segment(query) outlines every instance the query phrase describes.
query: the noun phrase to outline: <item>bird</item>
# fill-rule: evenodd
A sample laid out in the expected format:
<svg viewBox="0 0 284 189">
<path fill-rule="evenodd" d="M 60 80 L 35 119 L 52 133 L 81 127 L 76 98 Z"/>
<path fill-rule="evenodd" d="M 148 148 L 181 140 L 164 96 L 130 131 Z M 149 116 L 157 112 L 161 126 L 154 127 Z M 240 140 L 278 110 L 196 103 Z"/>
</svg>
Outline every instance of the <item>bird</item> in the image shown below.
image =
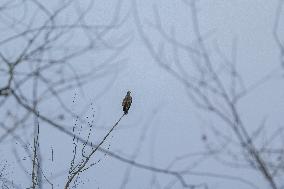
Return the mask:
<svg viewBox="0 0 284 189">
<path fill-rule="evenodd" d="M 125 97 L 122 102 L 123 110 L 125 115 L 128 114 L 128 109 L 129 111 L 132 102 L 132 98 L 130 94 L 132 93 L 129 91 L 127 91 L 127 93 Z"/>
</svg>

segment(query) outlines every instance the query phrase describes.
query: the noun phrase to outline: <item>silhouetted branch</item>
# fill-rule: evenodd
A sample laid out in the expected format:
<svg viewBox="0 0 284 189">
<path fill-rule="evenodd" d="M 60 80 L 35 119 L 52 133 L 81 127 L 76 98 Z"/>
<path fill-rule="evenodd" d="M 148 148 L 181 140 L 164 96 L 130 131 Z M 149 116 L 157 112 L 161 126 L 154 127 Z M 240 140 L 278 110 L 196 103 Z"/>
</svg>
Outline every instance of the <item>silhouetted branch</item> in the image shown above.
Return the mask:
<svg viewBox="0 0 284 189">
<path fill-rule="evenodd" d="M 118 124 L 125 115 L 124 113 L 119 119 L 111 128 L 100 142 L 100 143 L 93 148 L 89 154 L 89 155 L 81 157 L 83 158 L 83 161 L 81 162 L 73 168 L 72 168 L 70 173 L 69 171 L 69 175 L 66 183 L 64 188 L 67 189 L 68 189 L 70 185 L 76 176 L 81 173 L 87 169 L 87 164 L 89 161 L 95 154 L 101 146 L 106 140 L 110 134 Z M 84 148 L 82 151 L 83 152 Z M 87 140 L 86 142 L 88 142 Z"/>
</svg>

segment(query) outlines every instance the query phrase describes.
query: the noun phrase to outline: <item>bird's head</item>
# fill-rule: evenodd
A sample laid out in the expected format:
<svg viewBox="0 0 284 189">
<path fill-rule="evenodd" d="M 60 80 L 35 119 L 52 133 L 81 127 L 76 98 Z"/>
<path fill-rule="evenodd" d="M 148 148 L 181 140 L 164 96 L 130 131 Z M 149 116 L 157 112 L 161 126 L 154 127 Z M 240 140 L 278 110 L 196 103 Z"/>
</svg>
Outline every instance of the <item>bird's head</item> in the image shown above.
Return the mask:
<svg viewBox="0 0 284 189">
<path fill-rule="evenodd" d="M 131 93 L 131 91 L 127 91 L 127 95 L 130 95 Z"/>
</svg>

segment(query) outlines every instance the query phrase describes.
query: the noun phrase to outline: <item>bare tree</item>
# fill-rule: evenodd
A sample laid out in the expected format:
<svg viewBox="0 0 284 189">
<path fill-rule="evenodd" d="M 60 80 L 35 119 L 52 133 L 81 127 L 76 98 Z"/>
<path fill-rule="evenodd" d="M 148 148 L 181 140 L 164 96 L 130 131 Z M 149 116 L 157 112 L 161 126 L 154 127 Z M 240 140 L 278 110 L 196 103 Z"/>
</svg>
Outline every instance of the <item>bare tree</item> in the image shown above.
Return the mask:
<svg viewBox="0 0 284 189">
<path fill-rule="evenodd" d="M 39 140 L 39 126 L 42 121 L 49 125 L 57 128 L 59 132 L 65 131 L 71 136 L 72 132 L 63 124 L 59 122 L 67 118 L 74 119 L 81 116 L 74 113 L 68 106 L 68 102 L 64 100 L 66 92 L 77 89 L 83 94 L 83 86 L 96 79 L 118 71 L 116 68 L 122 59 L 120 55 L 131 40 L 131 36 L 127 37 L 124 33 L 119 30 L 127 19 L 127 15 L 121 15 L 121 0 L 114 5 L 114 11 L 109 20 L 97 23 L 89 19 L 95 6 L 94 1 L 89 1 L 82 4 L 75 0 L 59 1 L 50 3 L 33 0 L 13 0 L 0 2 L 0 25 L 1 29 L 0 48 L 0 99 L 1 115 L 6 114 L 6 119 L 0 120 L 1 128 L 0 142 L 2 143 L 9 139 L 20 141 L 25 147 L 32 163 L 31 178 L 32 176 L 32 188 L 42 188 L 41 179 L 44 175 L 41 169 L 41 158 Z M 42 107 L 50 103 L 55 107 L 60 107 L 64 111 L 58 115 L 49 115 Z M 34 139 L 26 141 L 20 133 L 31 131 Z M 85 57 L 94 57 L 97 61 L 90 61 Z M 33 119 L 35 127 L 28 127 Z M 79 69 L 83 67 L 88 67 L 88 69 Z M 71 11 L 71 16 L 67 17 Z M 96 146 L 96 150 L 101 146 Z"/>
<path fill-rule="evenodd" d="M 78 163 L 74 162 L 78 157 L 77 150 L 78 152 L 78 137 L 77 139 L 75 134 L 73 140 L 74 148 L 73 153 L 73 157 L 71 161 L 68 178 L 67 180 L 64 188 L 67 189 L 69 188 L 71 183 L 78 177 L 78 175 L 87 170 L 96 164 L 96 162 L 94 162 L 90 163 L 91 158 L 95 156 L 95 155 L 98 150 L 106 140 L 121 120 L 126 114 L 123 114 L 119 119 L 111 128 L 105 135 L 98 145 L 92 146 L 88 153 L 86 151 L 86 147 L 89 141 L 90 136 L 92 129 L 94 121 L 93 119 L 89 124 L 88 122 L 89 130 L 86 143 L 83 143 L 80 155 L 81 157 Z M 73 128 L 74 133 L 77 125 L 78 124 L 75 124 Z"/>
<path fill-rule="evenodd" d="M 158 8 L 154 6 L 155 21 L 147 26 L 157 32 L 162 40 L 158 45 L 148 36 L 141 18 L 135 0 L 131 2 L 132 6 L 130 12 L 122 12 L 123 0 L 116 1 L 113 13 L 109 14 L 110 18 L 102 21 L 93 20 L 96 5 L 95 1 L 82 2 L 75 0 L 54 1 L 48 3 L 36 0 L 9 0 L 0 2 L 0 114 L 4 115 L 0 123 L 1 127 L 0 142 L 2 146 L 7 140 L 15 141 L 21 145 L 31 164 L 26 168 L 21 162 L 22 156 L 17 147 L 13 146 L 12 152 L 18 161 L 18 165 L 26 175 L 31 184 L 30 188 L 44 188 L 44 183 L 48 183 L 51 189 L 54 185 L 42 169 L 41 150 L 40 141 L 40 129 L 43 124 L 54 128 L 73 139 L 74 148 L 65 188 L 76 187 L 78 176 L 96 164 L 93 157 L 100 152 L 128 165 L 120 188 L 125 188 L 130 178 L 132 167 L 147 171 L 153 174 L 151 187 L 161 188 L 156 175 L 166 175 L 172 179 L 166 184 L 165 188 L 172 188 L 177 184 L 184 188 L 210 188 L 205 178 L 222 179 L 240 182 L 252 188 L 257 188 L 257 183 L 244 178 L 217 172 L 216 173 L 191 171 L 204 160 L 210 158 L 225 166 L 241 169 L 250 169 L 261 175 L 268 184 L 274 189 L 283 187 L 281 181 L 283 174 L 283 147 L 281 140 L 283 136 L 283 128 L 278 128 L 267 138 L 260 138 L 265 131 L 266 125 L 265 118 L 254 131 L 249 130 L 250 125 L 245 122 L 239 106 L 243 99 L 254 90 L 273 77 L 280 75 L 278 70 L 273 70 L 258 81 L 251 85 L 247 85 L 238 69 L 237 58 L 238 42 L 237 38 L 233 40 L 231 57 L 224 53 L 218 43 L 213 44 L 214 48 L 210 50 L 208 40 L 212 34 L 204 33 L 200 26 L 198 1 L 192 0 L 186 0 L 182 1 L 191 14 L 190 19 L 193 31 L 191 38 L 192 44 L 179 41 L 174 28 L 169 32 L 163 26 L 163 19 L 160 15 Z M 215 123 L 207 123 L 208 131 L 201 135 L 205 150 L 197 153 L 187 153 L 182 156 L 178 156 L 166 167 L 160 167 L 138 162 L 140 150 L 153 117 L 145 125 L 145 129 L 141 134 L 138 144 L 131 157 L 112 152 L 109 148 L 104 148 L 103 144 L 118 124 L 124 115 L 112 126 L 98 143 L 94 144 L 90 138 L 94 125 L 85 121 L 83 114 L 75 113 L 65 98 L 76 88 L 84 97 L 84 87 L 89 83 L 118 71 L 119 65 L 126 60 L 120 56 L 132 40 L 132 35 L 128 32 L 121 31 L 130 16 L 133 16 L 138 32 L 150 54 L 161 68 L 184 85 L 185 91 L 197 108 L 219 120 L 218 124 L 224 127 L 216 127 Z M 283 0 L 279 0 L 273 31 L 274 38 L 279 50 L 279 65 L 283 65 L 283 42 L 281 34 L 281 22 L 283 14 Z M 74 119 L 81 125 L 87 124 L 89 131 L 87 137 L 75 132 L 76 127 L 63 122 Z M 0 170 L 0 182 L 4 188 L 22 188 L 6 178 Z M 190 162 L 190 166 L 185 166 L 183 170 L 174 169 L 175 164 L 190 157 L 198 157 L 197 161 Z M 49 114 L 45 108 L 51 106 L 55 109 L 60 106 L 61 113 Z M 189 179 L 190 175 L 204 178 L 202 182 L 197 183 Z M 218 56 L 217 62 L 212 56 Z M 52 162 L 54 156 L 52 147 Z"/>
<path fill-rule="evenodd" d="M 73 134 L 71 126 L 65 125 L 63 121 L 69 119 L 78 119 L 81 124 L 86 123 L 82 115 L 74 113 L 68 106 L 69 102 L 64 99 L 66 94 L 75 89 L 84 95 L 83 86 L 99 78 L 104 77 L 113 72 L 117 72 L 118 68 L 117 64 L 125 60 L 119 57 L 133 37 L 127 32 L 120 31 L 124 24 L 129 19 L 130 12 L 121 12 L 123 1 L 119 0 L 114 5 L 114 11 L 109 20 L 97 23 L 92 19 L 93 10 L 96 6 L 95 1 L 84 2 L 85 4 L 75 0 L 57 1 L 47 3 L 36 0 L 13 0 L 0 3 L 0 25 L 1 29 L 0 50 L 0 108 L 1 115 L 5 115 L 5 119 L 0 121 L 1 127 L 0 140 L 1 144 L 11 139 L 13 145 L 15 141 L 21 145 L 27 158 L 22 156 L 17 147 L 13 146 L 13 153 L 18 164 L 29 180 L 32 177 L 31 188 L 43 188 L 42 182 L 46 182 L 53 188 L 53 183 L 46 177 L 41 166 L 41 153 L 39 132 L 41 125 L 45 124 L 58 130 L 71 138 L 75 137 L 77 141 L 84 146 L 83 150 L 88 147 L 93 149 L 87 158 L 83 158 L 85 163 L 77 165 L 81 168 L 70 172 L 70 176 L 67 182 L 67 187 L 80 172 L 84 169 L 95 152 L 99 151 L 131 166 L 159 174 L 169 175 L 178 179 L 183 187 L 192 188 L 196 186 L 187 183 L 183 175 L 176 171 L 140 163 L 101 147 L 105 139 L 96 145 L 83 137 Z M 53 115 L 45 112 L 45 107 L 52 105 L 55 109 L 59 106 L 63 113 Z M 21 162 L 22 158 L 30 160 L 31 164 L 27 169 Z M 105 137 L 106 138 L 113 129 L 113 127 Z M 88 67 L 88 69 L 81 69 L 81 67 Z M 54 154 L 52 150 L 52 160 Z"/>
<path fill-rule="evenodd" d="M 208 152 L 201 155 L 206 158 L 211 157 L 223 165 L 238 168 L 251 168 L 263 176 L 271 188 L 275 189 L 283 187 L 280 177 L 283 177 L 283 171 L 280 171 L 283 165 L 282 161 L 278 162 L 284 155 L 281 148 L 274 149 L 275 144 L 281 144 L 282 128 L 277 128 L 274 134 L 273 132 L 267 141 L 263 139 L 262 143 L 258 142 L 261 135 L 265 130 L 265 121 L 259 125 L 253 133 L 248 130 L 250 126 L 245 123 L 242 117 L 242 113 L 238 108 L 243 98 L 255 89 L 273 77 L 281 76 L 278 70 L 273 70 L 262 78 L 257 82 L 249 86 L 245 83 L 241 73 L 238 71 L 236 58 L 237 50 L 237 40 L 233 40 L 232 56 L 229 59 L 216 42 L 213 49 L 208 50 L 210 34 L 206 34 L 201 30 L 198 11 L 198 1 L 192 0 L 184 0 L 183 3 L 188 9 L 192 32 L 192 44 L 187 44 L 178 40 L 176 36 L 174 28 L 169 32 L 163 27 L 162 20 L 157 6 L 153 6 L 153 10 L 155 17 L 155 22 L 145 26 L 140 17 L 135 0 L 133 6 L 135 21 L 138 32 L 146 47 L 153 58 L 159 66 L 184 85 L 187 94 L 197 108 L 209 113 L 220 120 L 217 124 L 229 128 L 230 133 L 215 126 L 213 122 L 208 125 L 211 129 L 212 134 L 203 134 L 202 139 Z M 279 1 L 275 22 L 275 26 L 273 30 L 274 36 L 280 50 L 281 57 L 283 56 L 283 45 L 278 34 L 283 1 Z M 161 36 L 161 42 L 155 42 L 146 32 L 145 27 L 153 29 Z M 191 172 L 190 167 L 185 169 L 182 173 Z M 230 176 L 228 175 L 218 176 L 225 178 Z M 213 138 L 208 139 L 208 135 L 213 135 Z M 182 158 L 187 158 L 191 156 L 190 154 Z M 217 62 L 215 58 L 217 55 L 219 58 Z M 253 188 L 256 184 L 250 183 Z M 229 134 L 233 132 L 233 137 Z M 282 65 L 282 58 L 280 60 Z"/>
</svg>

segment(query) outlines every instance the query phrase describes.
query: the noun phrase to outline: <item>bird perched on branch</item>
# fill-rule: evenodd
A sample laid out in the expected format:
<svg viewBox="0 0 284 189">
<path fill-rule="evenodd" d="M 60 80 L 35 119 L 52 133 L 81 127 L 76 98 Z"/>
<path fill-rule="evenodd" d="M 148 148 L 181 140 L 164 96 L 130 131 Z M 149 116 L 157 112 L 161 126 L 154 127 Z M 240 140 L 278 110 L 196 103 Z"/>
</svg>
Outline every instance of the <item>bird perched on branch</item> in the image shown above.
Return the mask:
<svg viewBox="0 0 284 189">
<path fill-rule="evenodd" d="M 130 94 L 132 92 L 128 91 L 124 99 L 123 100 L 122 104 L 123 108 L 124 114 L 128 114 L 128 111 L 130 107 L 132 102 L 132 98 Z"/>
</svg>

